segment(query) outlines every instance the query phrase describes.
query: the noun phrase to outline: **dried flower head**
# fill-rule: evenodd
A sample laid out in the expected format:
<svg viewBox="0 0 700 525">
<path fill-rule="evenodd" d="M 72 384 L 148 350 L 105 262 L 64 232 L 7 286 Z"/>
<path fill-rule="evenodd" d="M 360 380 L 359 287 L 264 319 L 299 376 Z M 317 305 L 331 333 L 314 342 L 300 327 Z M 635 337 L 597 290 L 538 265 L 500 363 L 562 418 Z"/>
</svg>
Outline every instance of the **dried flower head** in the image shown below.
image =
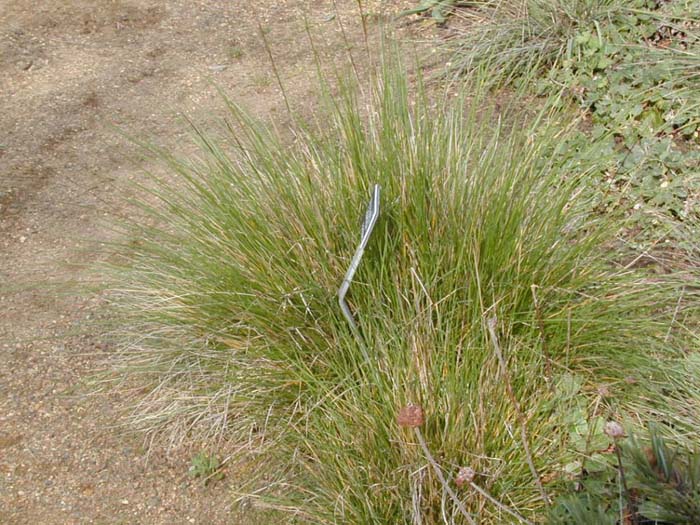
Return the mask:
<svg viewBox="0 0 700 525">
<path fill-rule="evenodd" d="M 471 483 L 475 477 L 476 473 L 471 467 L 461 467 L 455 479 L 455 484 L 460 488 Z"/>
<path fill-rule="evenodd" d="M 625 432 L 623 427 L 618 423 L 614 421 L 608 421 L 604 427 L 604 433 L 611 438 L 616 440 L 617 439 L 625 437 Z"/>
<path fill-rule="evenodd" d="M 658 460 L 654 451 L 653 448 L 649 447 L 645 447 L 643 451 L 650 466 L 655 470 L 658 465 Z"/>
<path fill-rule="evenodd" d="M 397 421 L 400 427 L 414 428 L 422 426 L 424 422 L 424 415 L 422 407 L 418 405 L 414 405 L 410 404 L 400 409 L 397 419 Z"/>
<path fill-rule="evenodd" d="M 597 389 L 597 391 L 598 395 L 602 398 L 607 398 L 611 396 L 611 392 L 608 386 L 606 385 L 600 385 Z"/>
</svg>

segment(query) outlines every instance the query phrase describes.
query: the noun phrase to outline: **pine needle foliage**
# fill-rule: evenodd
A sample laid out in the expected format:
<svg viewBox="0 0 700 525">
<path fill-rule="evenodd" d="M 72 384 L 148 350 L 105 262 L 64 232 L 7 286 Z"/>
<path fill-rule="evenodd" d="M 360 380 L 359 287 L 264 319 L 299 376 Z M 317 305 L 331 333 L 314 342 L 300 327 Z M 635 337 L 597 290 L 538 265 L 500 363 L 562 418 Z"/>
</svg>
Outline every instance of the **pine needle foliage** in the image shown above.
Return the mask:
<svg viewBox="0 0 700 525">
<path fill-rule="evenodd" d="M 420 433 L 450 485 L 461 466 L 473 467 L 476 483 L 518 514 L 537 519 L 546 505 L 529 466 L 555 494 L 571 452 L 569 411 L 600 383 L 621 384 L 615 406 L 642 419 L 674 421 L 678 433 L 690 433 L 698 418 L 691 409 L 681 419 L 657 393 L 662 384 L 680 406 L 692 385 L 694 369 L 685 366 L 681 330 L 668 328 L 680 287 L 672 277 L 653 277 L 617 265 L 612 225 L 591 214 L 584 166 L 558 163 L 568 130 L 560 124 L 569 116 L 554 112 L 503 124 L 486 100 L 485 78 L 479 76 L 461 96 L 430 97 L 419 87 L 410 90 L 403 65 L 389 59 L 367 84 L 341 78 L 321 126 L 298 125 L 289 144 L 230 102 L 229 133 L 216 139 L 195 127 L 200 156 L 184 160 L 157 151 L 176 177 L 156 182 L 144 220 L 132 226 L 136 241 L 123 249 L 111 296 L 123 327 L 114 369 L 125 385 L 137 384 L 133 424 L 155 433 L 170 428 L 176 436 L 203 430 L 241 444 L 250 477 L 240 492 L 259 506 L 276 509 L 307 523 L 467 523 L 425 458 L 415 434 L 397 424 L 398 409 L 412 403 L 422 406 L 426 417 Z M 348 296 L 359 330 L 353 331 L 339 309 L 336 293 L 357 244 L 364 212 L 373 184 L 381 185 L 381 215 Z M 456 490 L 468 512 L 481 523 L 503 523 L 513 519 L 478 493 L 467 488 Z M 568 398 L 561 390 L 562 377 L 578 376 L 582 391 Z M 507 374 L 503 374 L 489 329 L 496 335 Z M 521 438 L 521 421 L 532 456 L 528 457 Z M 644 381 L 623 382 L 632 372 Z"/>
</svg>

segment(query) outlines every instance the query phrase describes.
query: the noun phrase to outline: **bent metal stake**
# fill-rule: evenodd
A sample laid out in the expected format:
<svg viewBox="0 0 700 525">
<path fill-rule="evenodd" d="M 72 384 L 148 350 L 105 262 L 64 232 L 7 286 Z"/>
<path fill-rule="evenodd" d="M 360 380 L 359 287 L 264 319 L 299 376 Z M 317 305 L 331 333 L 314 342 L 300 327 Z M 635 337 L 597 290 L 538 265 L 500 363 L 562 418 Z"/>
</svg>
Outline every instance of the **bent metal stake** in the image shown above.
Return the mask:
<svg viewBox="0 0 700 525">
<path fill-rule="evenodd" d="M 342 311 L 353 331 L 357 334 L 359 331 L 353 315 L 345 299 L 354 275 L 362 258 L 369 239 L 379 216 L 380 208 L 380 186 L 375 183 L 362 226 L 361 233 L 360 242 L 355 252 L 338 292 L 339 303 Z"/>
</svg>

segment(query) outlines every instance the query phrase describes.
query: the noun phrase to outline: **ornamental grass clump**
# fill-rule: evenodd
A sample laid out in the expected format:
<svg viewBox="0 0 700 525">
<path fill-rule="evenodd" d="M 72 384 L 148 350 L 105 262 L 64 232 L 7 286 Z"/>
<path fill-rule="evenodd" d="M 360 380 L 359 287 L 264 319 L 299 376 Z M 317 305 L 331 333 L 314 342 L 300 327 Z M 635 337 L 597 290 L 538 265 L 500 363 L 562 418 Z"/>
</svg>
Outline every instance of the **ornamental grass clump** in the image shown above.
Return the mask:
<svg viewBox="0 0 700 525">
<path fill-rule="evenodd" d="M 682 438 L 698 424 L 692 366 L 682 348 L 688 296 L 680 303 L 673 276 L 650 276 L 618 265 L 613 226 L 590 214 L 585 166 L 563 165 L 558 159 L 568 131 L 557 124 L 567 117 L 557 114 L 502 124 L 475 80 L 465 96 L 430 97 L 419 87 L 411 91 L 401 64 L 389 63 L 359 89 L 359 81 L 342 81 L 319 127 L 301 124 L 287 143 L 231 103 L 229 134 L 217 140 L 196 129 L 201 155 L 187 161 L 161 154 L 176 178 L 157 183 L 148 219 L 135 226 L 136 241 L 121 251 L 125 262 L 111 293 L 122 323 L 122 350 L 114 360 L 118 376 L 137 388 L 132 423 L 149 431 L 209 432 L 241 445 L 241 452 L 227 464 L 247 462 L 249 476 L 239 492 L 256 505 L 274 508 L 307 523 L 503 523 L 518 519 L 536 521 L 568 475 L 565 465 L 587 453 L 572 446 L 572 407 L 589 406 L 599 384 L 615 385 L 614 411 L 641 421 L 661 420 Z M 367 202 L 375 183 L 381 186 L 380 214 L 346 299 L 358 327 L 351 326 L 341 311 L 336 294 L 357 245 Z M 479 490 L 459 489 L 455 475 L 464 464 L 479 473 Z M 573 380 L 580 388 L 568 395 Z"/>
</svg>

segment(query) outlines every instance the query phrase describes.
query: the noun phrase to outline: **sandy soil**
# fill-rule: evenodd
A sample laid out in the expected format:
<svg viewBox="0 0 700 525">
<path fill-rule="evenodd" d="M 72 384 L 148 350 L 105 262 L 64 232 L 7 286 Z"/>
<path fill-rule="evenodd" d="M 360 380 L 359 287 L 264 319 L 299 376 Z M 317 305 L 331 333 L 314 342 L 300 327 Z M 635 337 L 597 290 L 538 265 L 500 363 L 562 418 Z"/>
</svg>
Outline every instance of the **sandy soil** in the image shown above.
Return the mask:
<svg viewBox="0 0 700 525">
<path fill-rule="evenodd" d="M 151 167 L 113 127 L 182 152 L 187 130 L 177 118 L 180 111 L 205 124 L 224 112 L 212 80 L 256 115 L 284 125 L 285 111 L 257 25 L 265 31 L 292 99 L 313 107 L 313 65 L 302 24 L 305 1 L 265 1 L 145 0 L 0 0 L 0 524 L 156 523 L 231 523 L 229 479 L 206 486 L 187 475 L 194 448 L 145 450 L 140 439 L 114 427 L 120 397 L 91 396 L 85 381 L 111 350 L 94 321 L 105 315 L 99 294 L 62 293 L 95 277 L 94 265 L 109 254 L 104 244 L 116 238 L 109 226 L 129 211 L 124 199 L 133 193 L 130 183 Z M 314 30 L 325 34 L 331 54 L 344 52 L 332 1 L 314 1 L 308 17 Z M 340 12 L 356 15 L 355 0 L 338 0 Z M 357 19 L 348 22 L 350 38 L 360 41 Z M 390 11 L 411 2 L 383 2 Z M 369 12 L 376 12 L 379 1 L 364 1 Z"/>
</svg>

